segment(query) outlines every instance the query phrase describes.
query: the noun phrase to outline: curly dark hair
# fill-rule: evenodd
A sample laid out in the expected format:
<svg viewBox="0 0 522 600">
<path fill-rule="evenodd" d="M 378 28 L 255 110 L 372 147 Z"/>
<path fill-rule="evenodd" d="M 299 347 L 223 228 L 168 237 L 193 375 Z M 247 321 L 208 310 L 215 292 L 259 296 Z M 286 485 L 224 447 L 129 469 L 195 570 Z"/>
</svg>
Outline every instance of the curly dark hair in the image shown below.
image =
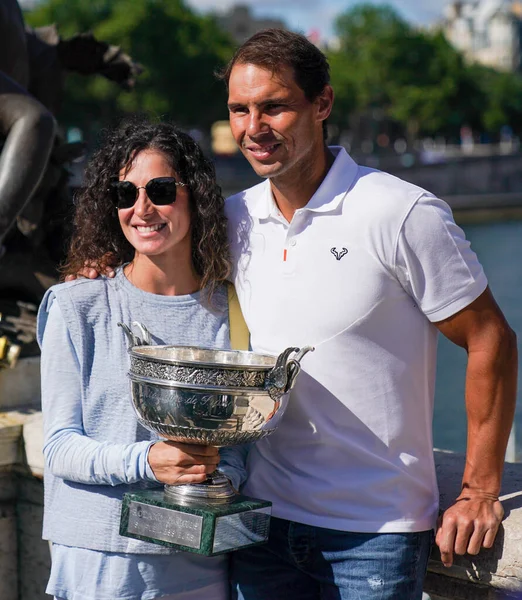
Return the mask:
<svg viewBox="0 0 522 600">
<path fill-rule="evenodd" d="M 217 286 L 229 276 L 230 268 L 226 218 L 224 212 L 224 200 L 216 181 L 213 163 L 205 157 L 197 143 L 189 136 L 170 123 L 155 123 L 142 119 L 133 118 L 106 132 L 103 144 L 93 155 L 85 171 L 84 186 L 75 196 L 75 210 L 72 236 L 66 260 L 61 269 L 63 275 L 76 274 L 89 262 L 102 272 L 107 263 L 116 267 L 132 260 L 134 256 L 134 249 L 123 234 L 115 207 L 107 190 L 112 180 L 117 177 L 121 169 L 127 167 L 136 154 L 144 150 L 157 150 L 165 156 L 182 181 L 187 184 L 190 195 L 192 250 L 193 265 L 210 300 Z"/>
</svg>

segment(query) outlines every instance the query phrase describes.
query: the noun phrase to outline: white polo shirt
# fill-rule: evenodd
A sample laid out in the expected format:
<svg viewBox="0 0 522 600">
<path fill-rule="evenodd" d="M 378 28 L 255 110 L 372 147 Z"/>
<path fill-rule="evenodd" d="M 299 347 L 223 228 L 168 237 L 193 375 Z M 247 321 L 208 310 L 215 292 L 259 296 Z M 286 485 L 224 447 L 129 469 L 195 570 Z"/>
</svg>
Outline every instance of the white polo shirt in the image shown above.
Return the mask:
<svg viewBox="0 0 522 600">
<path fill-rule="evenodd" d="M 359 532 L 403 532 L 428 530 L 434 526 L 438 508 L 438 495 L 432 451 L 432 423 L 437 337 L 433 322 L 448 318 L 474 301 L 487 288 L 486 278 L 461 229 L 455 225 L 448 205 L 427 192 L 386 173 L 358 166 L 342 148 L 331 148 L 337 158 L 325 179 L 306 207 L 297 211 L 289 224 L 279 212 L 267 181 L 230 198 L 227 203 L 232 251 L 235 262 L 235 283 L 255 351 L 276 354 L 286 347 L 312 345 L 317 349 L 302 361 L 303 370 L 292 393 L 287 410 L 276 432 L 253 446 L 248 459 L 249 476 L 243 490 L 247 495 L 272 500 L 274 516 L 322 527 Z"/>
</svg>

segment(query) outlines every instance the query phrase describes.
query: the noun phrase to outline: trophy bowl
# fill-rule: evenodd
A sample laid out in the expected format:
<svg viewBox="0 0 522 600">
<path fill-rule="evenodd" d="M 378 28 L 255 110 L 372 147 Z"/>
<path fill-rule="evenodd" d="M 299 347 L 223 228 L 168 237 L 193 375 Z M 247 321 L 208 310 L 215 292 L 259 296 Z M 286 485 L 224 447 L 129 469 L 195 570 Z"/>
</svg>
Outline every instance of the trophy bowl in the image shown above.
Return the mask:
<svg viewBox="0 0 522 600">
<path fill-rule="evenodd" d="M 257 441 L 275 430 L 287 406 L 289 392 L 300 370 L 299 361 L 310 349 L 289 348 L 277 357 L 245 351 L 220 350 L 183 346 L 160 346 L 138 345 L 130 348 L 131 365 L 129 373 L 132 401 L 141 424 L 168 440 L 218 446 L 236 445 Z"/>
<path fill-rule="evenodd" d="M 143 325 L 136 322 L 131 324 L 141 332 L 137 335 L 126 325 L 120 324 L 129 339 L 131 398 L 139 422 L 165 439 L 177 442 L 223 447 L 256 442 L 276 429 L 286 409 L 289 393 L 300 371 L 300 361 L 312 348 L 287 348 L 278 357 L 247 351 L 225 350 L 189 346 L 153 345 L 150 334 Z M 124 495 L 120 534 L 210 556 L 267 541 L 271 502 L 239 495 L 225 475 L 216 469 L 203 483 L 165 485 L 163 492 L 153 491 Z"/>
</svg>

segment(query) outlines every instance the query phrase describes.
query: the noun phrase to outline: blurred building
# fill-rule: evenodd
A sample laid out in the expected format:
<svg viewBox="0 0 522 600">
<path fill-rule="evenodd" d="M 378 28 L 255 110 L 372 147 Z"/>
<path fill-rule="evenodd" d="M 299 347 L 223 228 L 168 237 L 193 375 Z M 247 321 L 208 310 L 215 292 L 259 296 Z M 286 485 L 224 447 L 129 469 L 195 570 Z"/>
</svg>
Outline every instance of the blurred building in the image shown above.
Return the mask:
<svg viewBox="0 0 522 600">
<path fill-rule="evenodd" d="M 228 119 L 221 121 L 216 121 L 211 128 L 211 148 L 213 153 L 217 155 L 235 155 L 239 150 L 232 133 Z"/>
<path fill-rule="evenodd" d="M 255 18 L 252 14 L 250 7 L 246 5 L 236 5 L 227 12 L 218 15 L 217 19 L 221 27 L 230 34 L 237 43 L 241 44 L 258 31 L 269 28 L 278 28 L 287 29 L 286 24 L 282 21 L 277 19 L 261 18 Z"/>
<path fill-rule="evenodd" d="M 19 5 L 25 10 L 30 10 L 34 8 L 41 0 L 18 0 Z"/>
<path fill-rule="evenodd" d="M 510 0 L 476 0 L 472 1 L 454 1 L 446 6 L 444 15 L 443 30 L 448 40 L 472 62 L 477 62 L 500 70 L 509 71 L 520 70 L 522 65 L 521 57 L 522 39 L 522 2 Z"/>
</svg>

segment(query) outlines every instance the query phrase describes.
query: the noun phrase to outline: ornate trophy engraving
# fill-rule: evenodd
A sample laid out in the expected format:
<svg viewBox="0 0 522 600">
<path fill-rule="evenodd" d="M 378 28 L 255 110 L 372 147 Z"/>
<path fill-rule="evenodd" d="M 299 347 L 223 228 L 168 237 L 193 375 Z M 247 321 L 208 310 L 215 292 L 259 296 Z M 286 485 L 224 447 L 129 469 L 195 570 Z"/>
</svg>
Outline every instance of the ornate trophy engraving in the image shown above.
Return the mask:
<svg viewBox="0 0 522 600">
<path fill-rule="evenodd" d="M 218 350 L 183 346 L 153 346 L 148 331 L 138 323 L 132 324 L 141 334 L 136 336 L 128 326 L 121 324 L 129 340 L 131 396 L 140 424 L 169 440 L 218 446 L 229 446 L 258 441 L 275 430 L 286 408 L 288 395 L 300 371 L 300 361 L 312 348 L 288 348 L 277 357 L 250 352 Z M 120 528 L 121 535 L 210 556 L 265 542 L 268 537 L 271 508 L 271 502 L 246 497 L 235 492 L 227 478 L 216 469 L 202 484 L 165 485 L 163 490 L 150 490 L 124 495 Z"/>
</svg>

